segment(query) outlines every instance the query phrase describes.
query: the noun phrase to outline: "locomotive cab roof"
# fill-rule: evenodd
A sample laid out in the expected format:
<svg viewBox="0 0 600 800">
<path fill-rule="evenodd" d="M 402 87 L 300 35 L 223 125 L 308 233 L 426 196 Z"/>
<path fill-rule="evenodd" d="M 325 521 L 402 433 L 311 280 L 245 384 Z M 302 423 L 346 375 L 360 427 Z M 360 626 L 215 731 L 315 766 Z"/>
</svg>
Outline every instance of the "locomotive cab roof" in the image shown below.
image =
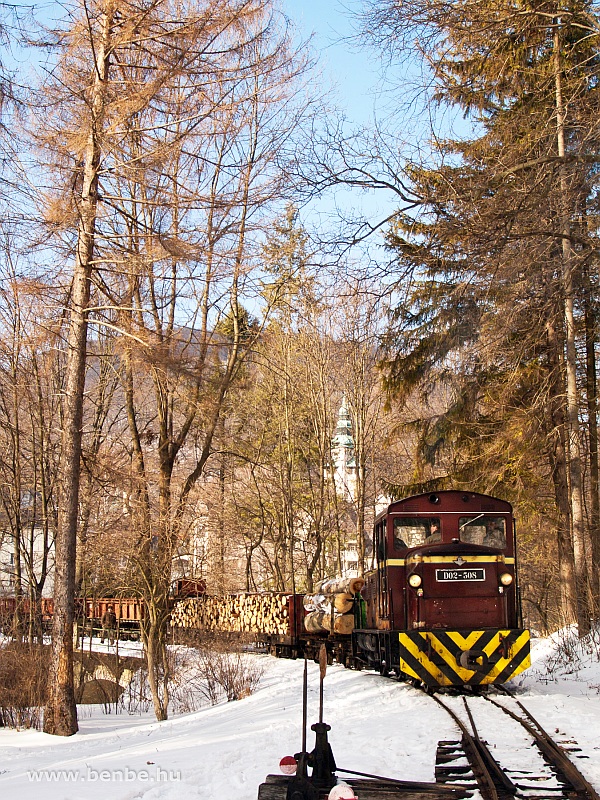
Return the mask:
<svg viewBox="0 0 600 800">
<path fill-rule="evenodd" d="M 473 513 L 495 512 L 512 514 L 512 505 L 506 501 L 485 494 L 455 490 L 443 490 L 436 492 L 429 492 L 411 496 L 393 502 L 382 512 L 376 517 L 376 522 L 390 514 L 404 512 L 432 514 L 434 512 L 460 512 Z"/>
</svg>

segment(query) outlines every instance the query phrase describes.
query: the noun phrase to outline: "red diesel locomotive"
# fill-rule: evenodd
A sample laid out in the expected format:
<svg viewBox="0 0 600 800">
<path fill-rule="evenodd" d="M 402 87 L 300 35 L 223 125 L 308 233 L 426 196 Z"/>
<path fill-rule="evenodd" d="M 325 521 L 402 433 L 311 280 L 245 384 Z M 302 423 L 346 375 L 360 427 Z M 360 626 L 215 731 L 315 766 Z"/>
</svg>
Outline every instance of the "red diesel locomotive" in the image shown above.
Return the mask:
<svg viewBox="0 0 600 800">
<path fill-rule="evenodd" d="M 401 677 L 421 682 L 432 688 L 457 685 L 503 684 L 530 666 L 529 632 L 523 629 L 516 568 L 516 537 L 511 505 L 507 502 L 474 492 L 441 491 L 407 498 L 393 503 L 375 520 L 374 539 L 376 569 L 367 576 L 362 596 L 366 604 L 366 620 L 353 634 L 353 657 L 385 672 L 394 672 Z"/>
</svg>

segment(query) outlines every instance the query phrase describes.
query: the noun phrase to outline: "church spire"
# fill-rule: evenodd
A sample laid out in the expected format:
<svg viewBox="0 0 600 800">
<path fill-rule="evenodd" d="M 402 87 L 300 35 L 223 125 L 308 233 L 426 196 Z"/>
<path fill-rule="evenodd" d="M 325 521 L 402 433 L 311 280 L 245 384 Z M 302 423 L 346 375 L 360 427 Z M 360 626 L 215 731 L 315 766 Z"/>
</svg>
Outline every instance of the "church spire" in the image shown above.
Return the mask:
<svg viewBox="0 0 600 800">
<path fill-rule="evenodd" d="M 352 424 L 345 396 L 339 409 L 336 428 L 332 440 L 332 455 L 334 480 L 337 493 L 351 501 L 355 499 L 356 493 L 356 466 L 354 448 L 354 441 L 352 433 Z"/>
</svg>

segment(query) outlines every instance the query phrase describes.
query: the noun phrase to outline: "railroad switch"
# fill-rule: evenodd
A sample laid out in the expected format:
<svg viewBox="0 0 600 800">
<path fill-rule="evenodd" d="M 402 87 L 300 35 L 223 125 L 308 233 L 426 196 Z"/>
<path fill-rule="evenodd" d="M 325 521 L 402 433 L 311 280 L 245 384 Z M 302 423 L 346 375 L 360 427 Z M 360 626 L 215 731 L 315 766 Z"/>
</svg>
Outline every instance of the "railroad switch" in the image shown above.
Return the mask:
<svg viewBox="0 0 600 800">
<path fill-rule="evenodd" d="M 331 789 L 337 782 L 335 774 L 336 766 L 331 746 L 328 740 L 328 733 L 331 729 L 331 726 L 323 722 L 319 722 L 311 725 L 311 730 L 315 731 L 316 736 L 315 747 L 309 758 L 309 764 L 313 767 L 312 778 L 313 782 L 321 788 Z"/>
<path fill-rule="evenodd" d="M 320 675 L 320 688 L 319 721 L 310 727 L 315 733 L 315 747 L 311 753 L 307 753 L 306 744 L 307 681 L 306 660 L 305 665 L 303 688 L 303 728 L 302 751 L 294 756 L 297 762 L 296 775 L 289 782 L 286 795 L 286 800 L 318 800 L 319 794 L 325 791 L 329 791 L 337 783 L 335 759 L 328 738 L 328 733 L 332 727 L 323 721 L 323 683 L 326 672 L 328 657 L 326 646 L 322 644 L 319 655 Z M 312 775 L 308 776 L 308 767 L 312 767 Z"/>
<path fill-rule="evenodd" d="M 311 730 L 315 731 L 316 737 L 314 750 L 310 753 L 303 752 L 295 754 L 297 765 L 295 777 L 290 780 L 287 790 L 286 800 L 317 800 L 323 790 L 328 791 L 336 785 L 337 779 L 335 774 L 336 766 L 331 746 L 328 740 L 328 732 L 332 727 L 322 721 L 311 725 Z M 312 767 L 312 775 L 308 776 L 308 767 Z"/>
</svg>

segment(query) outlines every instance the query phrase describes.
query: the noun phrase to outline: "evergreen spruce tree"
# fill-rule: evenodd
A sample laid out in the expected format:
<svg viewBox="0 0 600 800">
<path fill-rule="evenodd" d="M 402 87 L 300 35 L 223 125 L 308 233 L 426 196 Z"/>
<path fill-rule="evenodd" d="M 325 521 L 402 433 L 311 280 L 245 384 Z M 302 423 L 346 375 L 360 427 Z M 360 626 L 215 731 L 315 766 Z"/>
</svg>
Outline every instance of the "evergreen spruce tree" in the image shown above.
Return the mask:
<svg viewBox="0 0 600 800">
<path fill-rule="evenodd" d="M 584 464 L 582 418 L 581 375 L 585 374 L 583 311 L 597 282 L 596 242 L 598 134 L 599 23 L 592 4 L 505 0 L 497 2 L 409 2 L 401 4 L 374 0 L 369 7 L 374 38 L 393 47 L 408 47 L 414 35 L 433 70 L 436 100 L 459 108 L 476 123 L 478 135 L 468 140 L 440 142 L 438 167 L 410 166 L 414 191 L 422 198 L 422 212 L 417 220 L 400 215 L 387 239 L 403 274 L 410 273 L 412 280 L 395 312 L 388 342 L 387 386 L 398 395 L 439 380 L 454 390 L 444 412 L 420 422 L 422 450 L 434 456 L 447 451 L 446 475 L 482 489 L 512 495 L 529 482 L 541 455 L 554 489 L 562 621 L 578 621 L 583 633 L 597 610 L 598 534 L 585 514 Z M 593 328 L 587 325 L 588 362 L 594 360 Z M 596 387 L 588 382 L 588 401 L 595 399 Z"/>
</svg>

